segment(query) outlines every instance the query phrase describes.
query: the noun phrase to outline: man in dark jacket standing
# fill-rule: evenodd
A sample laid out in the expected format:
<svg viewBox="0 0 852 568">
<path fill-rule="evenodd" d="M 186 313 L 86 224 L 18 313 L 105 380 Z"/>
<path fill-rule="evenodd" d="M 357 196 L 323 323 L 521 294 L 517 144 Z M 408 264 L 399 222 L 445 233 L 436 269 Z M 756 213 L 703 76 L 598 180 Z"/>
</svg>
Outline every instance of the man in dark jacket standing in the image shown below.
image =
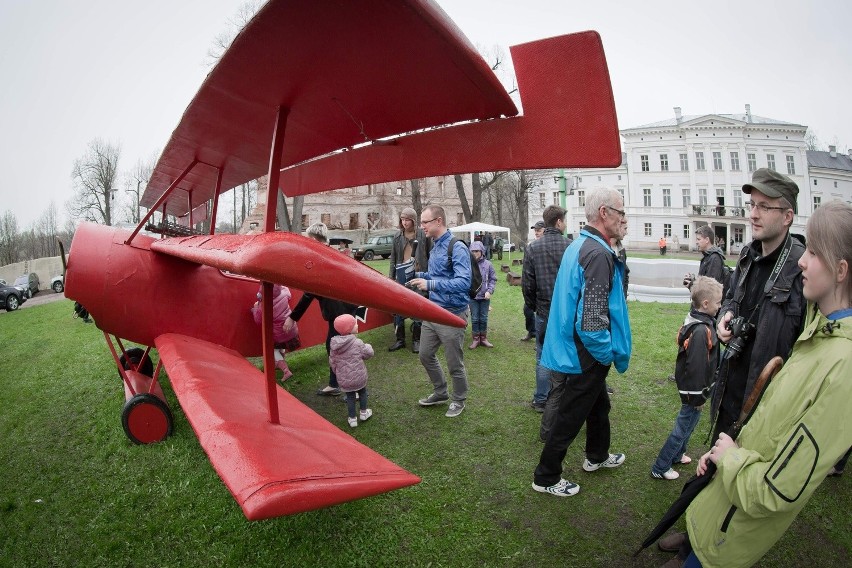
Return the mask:
<svg viewBox="0 0 852 568">
<path fill-rule="evenodd" d="M 712 278 L 724 285 L 725 275 L 725 256 L 722 250 L 717 246 L 713 245 L 714 233 L 712 229 L 708 224 L 698 228 L 695 233 L 697 245 L 702 254 L 702 258 L 700 262 L 698 276 L 707 276 Z M 689 274 L 684 278 L 684 283 L 687 287 L 691 287 L 692 282 L 695 278 L 695 274 Z"/>
<path fill-rule="evenodd" d="M 417 226 L 417 214 L 413 208 L 407 207 L 401 211 L 399 221 L 399 231 L 394 237 L 390 260 L 389 276 L 392 280 L 397 278 L 396 269 L 397 265 L 407 262 L 414 257 L 414 271 L 425 271 L 431 242 L 426 236 L 422 228 Z M 396 351 L 405 347 L 405 317 L 398 315 L 394 316 L 395 341 L 387 350 Z M 413 353 L 419 353 L 419 348 L 422 322 L 418 320 L 413 320 L 412 327 L 412 349 Z"/>
<path fill-rule="evenodd" d="M 544 228 L 542 236 L 529 244 L 524 259 L 522 275 L 522 289 L 526 308 L 535 313 L 536 344 L 536 382 L 531 407 L 538 412 L 543 412 L 550 388 L 550 371 L 539 364 L 554 285 L 564 251 L 572 241 L 564 236 L 566 209 L 552 204 L 543 211 Z"/>
<path fill-rule="evenodd" d="M 789 231 L 797 210 L 798 187 L 793 180 L 770 169 L 762 168 L 754 172 L 752 182 L 744 185 L 742 190 L 751 196 L 749 205 L 753 240 L 742 251 L 731 279 L 731 285 L 720 311 L 717 326 L 719 340 L 728 345 L 720 369 L 711 407 L 711 417 L 715 419 L 714 440 L 722 432 L 726 432 L 738 418 L 744 401 L 752 391 L 756 379 L 768 361 L 776 355 L 786 359 L 802 329 L 806 302 L 803 296 L 802 274 L 797 262 L 806 248 Z"/>
</svg>

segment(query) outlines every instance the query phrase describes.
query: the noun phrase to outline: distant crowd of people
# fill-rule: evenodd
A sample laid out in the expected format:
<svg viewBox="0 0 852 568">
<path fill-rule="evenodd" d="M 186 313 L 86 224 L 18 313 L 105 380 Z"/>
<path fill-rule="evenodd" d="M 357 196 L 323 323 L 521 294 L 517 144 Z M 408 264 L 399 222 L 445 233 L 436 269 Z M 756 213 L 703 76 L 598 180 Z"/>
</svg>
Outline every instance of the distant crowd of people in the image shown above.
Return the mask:
<svg viewBox="0 0 852 568">
<path fill-rule="evenodd" d="M 826 476 L 842 474 L 852 443 L 852 420 L 848 411 L 852 385 L 852 206 L 838 201 L 821 205 L 808 219 L 806 241 L 789 232 L 797 209 L 798 186 L 790 178 L 768 169 L 758 169 L 744 188 L 754 240 L 743 247 L 732 272 L 710 226 L 697 228 L 695 238 L 702 257 L 697 274 L 686 274 L 684 283 L 690 290 L 691 306 L 677 335 L 674 376 L 680 404 L 673 425 L 649 471 L 652 479 L 676 480 L 679 466 L 696 462 L 696 475 L 715 475 L 687 510 L 687 533 L 673 533 L 659 540 L 660 549 L 677 553 L 666 566 L 751 566 L 778 540 Z M 622 374 L 628 369 L 633 346 L 627 303 L 628 268 L 622 240 L 627 232 L 627 216 L 621 194 L 612 188 L 589 192 L 585 205 L 586 224 L 575 239 L 566 236 L 565 208 L 547 206 L 524 255 L 522 280 L 527 340 L 536 340 L 532 408 L 541 414 L 540 436 L 544 446 L 532 471 L 532 490 L 561 498 L 579 493 L 579 485 L 563 476 L 567 450 L 585 425 L 583 471 L 592 472 L 620 467 L 627 454 L 611 450 L 610 397 L 606 379 L 612 367 Z M 494 346 L 488 339 L 488 314 L 497 276 L 489 258 L 503 249 L 486 235 L 467 246 L 449 233 L 443 207 L 430 205 L 418 216 L 413 209 L 402 210 L 388 275 L 473 325 L 471 349 Z M 318 395 L 346 393 L 350 426 L 370 418 L 365 360 L 374 352 L 358 338 L 351 305 L 305 294 L 281 326 L 289 332 L 312 300 L 317 299 L 329 327 L 326 348 L 331 359 L 329 383 Z M 469 386 L 464 360 L 465 328 L 412 321 L 412 345 L 431 383 L 431 391 L 417 402 L 424 407 L 447 404 L 446 417 L 458 417 L 466 408 Z M 689 440 L 709 400 L 714 446 L 695 460 L 688 455 Z M 758 378 L 775 356 L 788 361 L 768 386 Z M 393 352 L 406 346 L 405 318 L 395 317 Z M 315 225 L 307 233 L 320 241 L 326 234 Z M 446 373 L 437 354 L 443 345 Z M 665 238 L 660 239 L 660 253 L 666 253 Z"/>
</svg>

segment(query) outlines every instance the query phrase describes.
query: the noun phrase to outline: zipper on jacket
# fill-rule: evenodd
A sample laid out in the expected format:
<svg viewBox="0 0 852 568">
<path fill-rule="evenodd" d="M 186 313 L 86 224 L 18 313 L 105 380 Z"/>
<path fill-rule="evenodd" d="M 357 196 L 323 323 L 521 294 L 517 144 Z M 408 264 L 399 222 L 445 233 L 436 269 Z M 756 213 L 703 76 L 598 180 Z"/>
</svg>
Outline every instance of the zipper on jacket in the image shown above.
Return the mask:
<svg viewBox="0 0 852 568">
<path fill-rule="evenodd" d="M 726 533 L 730 522 L 733 516 L 737 509 L 736 505 L 732 505 L 723 522 L 721 528 L 721 532 Z"/>
<path fill-rule="evenodd" d="M 798 438 L 795 445 L 787 455 L 785 459 L 779 467 L 775 472 L 772 477 L 773 480 L 777 478 L 778 476 L 788 464 L 791 459 L 803 441 L 805 437 L 803 435 Z"/>
</svg>

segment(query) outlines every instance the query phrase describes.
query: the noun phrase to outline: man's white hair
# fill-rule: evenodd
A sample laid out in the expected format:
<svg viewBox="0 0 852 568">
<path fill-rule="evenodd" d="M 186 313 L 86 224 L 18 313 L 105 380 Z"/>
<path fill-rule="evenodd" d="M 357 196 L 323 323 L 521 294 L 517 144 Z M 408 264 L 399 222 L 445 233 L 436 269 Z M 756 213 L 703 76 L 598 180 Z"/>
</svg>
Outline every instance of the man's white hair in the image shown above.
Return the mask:
<svg viewBox="0 0 852 568">
<path fill-rule="evenodd" d="M 616 206 L 622 198 L 620 193 L 616 190 L 611 188 L 603 188 L 594 190 L 586 197 L 585 210 L 586 219 L 588 223 L 592 223 L 597 222 L 600 218 L 600 206 L 606 206 L 622 209 Z"/>
<path fill-rule="evenodd" d="M 318 222 L 313 224 L 307 228 L 306 232 L 308 236 L 313 238 L 318 241 L 323 243 L 327 243 L 328 239 L 328 230 L 326 225 L 322 222 Z"/>
</svg>

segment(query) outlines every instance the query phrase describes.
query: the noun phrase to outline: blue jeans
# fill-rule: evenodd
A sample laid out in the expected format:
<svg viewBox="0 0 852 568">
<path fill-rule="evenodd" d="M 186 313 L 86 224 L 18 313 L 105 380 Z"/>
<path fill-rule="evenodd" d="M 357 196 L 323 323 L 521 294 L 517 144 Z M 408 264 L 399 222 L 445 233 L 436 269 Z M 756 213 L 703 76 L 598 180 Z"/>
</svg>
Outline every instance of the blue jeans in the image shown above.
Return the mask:
<svg viewBox="0 0 852 568">
<path fill-rule="evenodd" d="M 490 303 L 490 299 L 472 299 L 469 304 L 471 315 L 472 332 L 474 336 L 487 333 L 488 316 Z"/>
<path fill-rule="evenodd" d="M 356 391 L 346 392 L 345 394 L 349 418 L 356 418 L 356 393 L 358 396 L 358 401 L 360 401 L 360 410 L 366 410 L 368 405 L 367 396 L 367 388 L 365 387 Z"/>
<path fill-rule="evenodd" d="M 533 397 L 533 403 L 544 403 L 547 399 L 550 388 L 550 370 L 540 365 L 541 356 L 543 345 L 542 341 L 544 333 L 545 321 L 541 317 L 535 314 L 535 330 L 536 336 L 535 340 L 536 358 L 536 369 L 535 371 L 536 385 Z"/>
<path fill-rule="evenodd" d="M 675 421 L 673 430 L 660 451 L 656 461 L 652 467 L 652 472 L 661 475 L 670 469 L 673 464 L 678 463 L 686 452 L 688 442 L 700 418 L 701 410 L 688 404 L 682 404 L 680 411 Z"/>
</svg>

